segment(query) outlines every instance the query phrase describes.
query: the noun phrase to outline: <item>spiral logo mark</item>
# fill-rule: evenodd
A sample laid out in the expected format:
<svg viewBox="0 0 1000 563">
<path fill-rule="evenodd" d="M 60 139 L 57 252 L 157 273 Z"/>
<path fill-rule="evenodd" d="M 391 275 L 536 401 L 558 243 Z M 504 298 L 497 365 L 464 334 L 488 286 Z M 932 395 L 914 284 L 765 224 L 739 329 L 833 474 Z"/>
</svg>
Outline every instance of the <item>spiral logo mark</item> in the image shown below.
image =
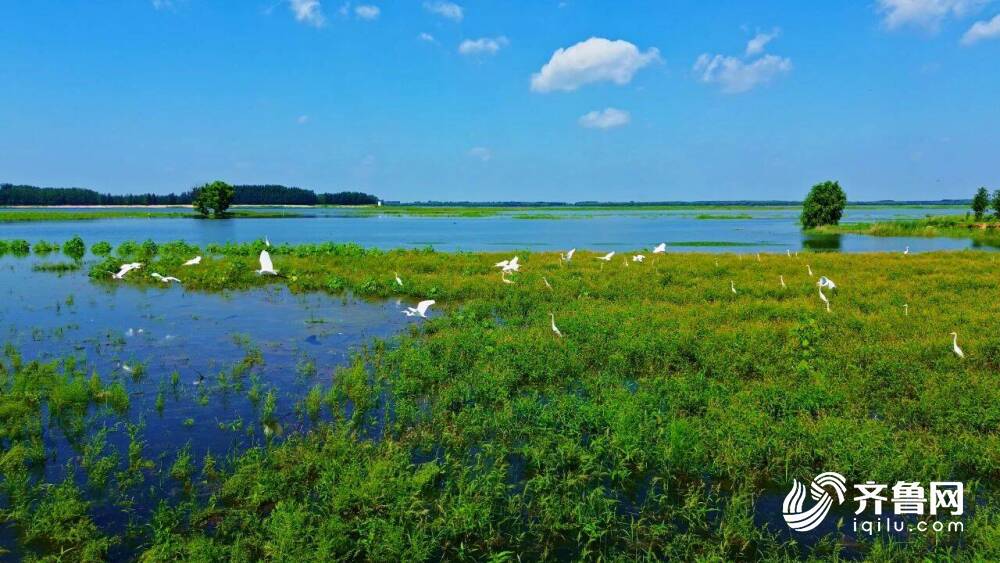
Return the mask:
<svg viewBox="0 0 1000 563">
<path fill-rule="evenodd" d="M 817 503 L 807 510 L 803 511 L 803 505 L 807 495 L 806 488 L 800 481 L 794 480 L 792 488 L 783 501 L 783 517 L 790 528 L 796 531 L 805 532 L 815 529 L 824 519 L 833 505 L 835 495 L 838 505 L 844 502 L 847 488 L 845 477 L 835 472 L 825 472 L 815 477 L 809 485 L 809 495 Z"/>
</svg>

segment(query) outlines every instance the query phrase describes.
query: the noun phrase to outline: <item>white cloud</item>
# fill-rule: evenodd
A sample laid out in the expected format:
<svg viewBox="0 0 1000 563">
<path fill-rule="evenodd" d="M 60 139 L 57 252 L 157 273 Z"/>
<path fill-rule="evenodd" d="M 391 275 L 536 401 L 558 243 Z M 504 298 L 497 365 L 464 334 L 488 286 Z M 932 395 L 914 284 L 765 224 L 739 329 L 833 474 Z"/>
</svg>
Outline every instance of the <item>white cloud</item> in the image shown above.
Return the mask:
<svg viewBox="0 0 1000 563">
<path fill-rule="evenodd" d="M 578 121 L 581 126 L 587 128 L 608 129 L 625 125 L 630 122 L 630 113 L 626 111 L 610 107 L 603 110 L 599 110 L 592 111 L 580 117 Z"/>
<path fill-rule="evenodd" d="M 416 37 L 421 41 L 432 43 L 436 42 L 434 36 L 426 32 L 422 32 Z"/>
<path fill-rule="evenodd" d="M 463 55 L 475 55 L 486 54 L 491 55 L 495 54 L 503 47 L 509 43 L 506 37 L 502 36 L 494 38 L 482 38 L 474 40 L 466 40 L 462 41 L 458 48 L 458 52 Z"/>
<path fill-rule="evenodd" d="M 759 32 L 746 44 L 745 56 L 750 57 L 758 55 L 764 52 L 766 45 L 780 34 L 780 29 L 776 28 L 770 33 Z"/>
<path fill-rule="evenodd" d="M 366 20 L 374 20 L 378 18 L 380 14 L 380 9 L 378 6 L 370 5 L 357 5 L 354 10 L 357 17 Z"/>
<path fill-rule="evenodd" d="M 300 115 L 296 120 L 297 124 L 303 125 L 309 122 L 310 118 L 308 115 Z"/>
<path fill-rule="evenodd" d="M 943 20 L 950 17 L 962 17 L 985 5 L 990 0 L 877 0 L 877 9 L 883 16 L 883 23 L 890 30 L 908 26 L 920 27 L 932 31 L 936 31 Z"/>
<path fill-rule="evenodd" d="M 290 7 L 297 21 L 316 27 L 321 27 L 325 25 L 326 19 L 323 13 L 321 4 L 319 0 L 289 0 Z"/>
<path fill-rule="evenodd" d="M 660 60 L 659 51 L 654 47 L 642 53 L 633 43 L 622 40 L 613 41 L 604 38 L 593 37 L 566 48 L 561 48 L 555 51 L 549 61 L 531 79 L 531 89 L 536 92 L 573 91 L 584 85 L 597 82 L 608 81 L 620 85 L 628 84 L 636 72 L 651 63 Z"/>
<path fill-rule="evenodd" d="M 718 84 L 724 93 L 740 93 L 748 91 L 757 86 L 768 82 L 776 76 L 790 72 L 792 68 L 792 63 L 790 59 L 772 55 L 768 55 L 749 62 L 739 58 L 730 56 L 701 54 L 695 62 L 694 71 L 700 74 L 700 78 L 703 82 Z"/>
<path fill-rule="evenodd" d="M 174 4 L 172 0 L 151 0 L 152 5 L 154 9 L 158 10 L 167 9 L 174 9 Z"/>
<path fill-rule="evenodd" d="M 971 45 L 979 41 L 989 39 L 1000 38 L 1000 13 L 990 20 L 979 21 L 974 23 L 966 32 L 960 41 L 964 45 Z"/>
<path fill-rule="evenodd" d="M 462 7 L 454 3 L 445 1 L 436 1 L 434 2 L 424 2 L 423 6 L 425 10 L 456 22 L 461 22 L 464 16 L 464 12 Z"/>
<path fill-rule="evenodd" d="M 479 146 L 471 148 L 468 152 L 468 156 L 478 159 L 483 162 L 487 162 L 491 160 L 493 155 L 491 149 L 484 147 Z"/>
</svg>

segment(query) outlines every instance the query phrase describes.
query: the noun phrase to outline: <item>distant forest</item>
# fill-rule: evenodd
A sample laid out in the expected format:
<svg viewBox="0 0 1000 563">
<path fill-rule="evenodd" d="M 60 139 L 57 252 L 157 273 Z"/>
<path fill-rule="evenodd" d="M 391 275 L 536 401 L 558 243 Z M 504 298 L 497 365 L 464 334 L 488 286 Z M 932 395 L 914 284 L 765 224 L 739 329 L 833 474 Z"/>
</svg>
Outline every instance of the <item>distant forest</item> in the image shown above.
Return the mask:
<svg viewBox="0 0 1000 563">
<path fill-rule="evenodd" d="M 94 190 L 81 188 L 43 188 L 25 185 L 0 184 L 0 206 L 114 205 L 189 205 L 192 201 L 192 191 L 165 195 L 149 193 L 120 195 L 102 194 Z M 310 190 L 279 185 L 235 185 L 234 205 L 374 205 L 379 201 L 376 196 L 360 192 L 316 193 Z"/>
</svg>

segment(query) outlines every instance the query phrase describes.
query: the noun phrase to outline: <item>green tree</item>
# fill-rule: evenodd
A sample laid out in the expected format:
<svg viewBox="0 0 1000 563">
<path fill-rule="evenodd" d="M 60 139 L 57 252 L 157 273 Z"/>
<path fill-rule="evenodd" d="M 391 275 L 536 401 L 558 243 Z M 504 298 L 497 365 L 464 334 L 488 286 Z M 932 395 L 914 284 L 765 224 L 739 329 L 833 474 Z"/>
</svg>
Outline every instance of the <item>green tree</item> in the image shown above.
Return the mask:
<svg viewBox="0 0 1000 563">
<path fill-rule="evenodd" d="M 1000 189 L 996 189 L 993 193 L 991 205 L 994 211 L 995 218 L 1000 219 Z"/>
<path fill-rule="evenodd" d="M 235 189 L 227 183 L 220 181 L 216 181 L 195 189 L 193 196 L 193 205 L 202 215 L 206 216 L 211 215 L 217 218 L 224 216 L 235 196 Z"/>
<path fill-rule="evenodd" d="M 977 221 L 982 220 L 983 216 L 990 204 L 990 199 L 988 190 L 985 187 L 981 187 L 976 193 L 972 201 L 972 210 Z"/>
<path fill-rule="evenodd" d="M 837 181 L 826 181 L 813 186 L 803 204 L 803 209 L 800 220 L 803 227 L 809 229 L 824 225 L 835 225 L 839 223 L 848 199 Z"/>
</svg>

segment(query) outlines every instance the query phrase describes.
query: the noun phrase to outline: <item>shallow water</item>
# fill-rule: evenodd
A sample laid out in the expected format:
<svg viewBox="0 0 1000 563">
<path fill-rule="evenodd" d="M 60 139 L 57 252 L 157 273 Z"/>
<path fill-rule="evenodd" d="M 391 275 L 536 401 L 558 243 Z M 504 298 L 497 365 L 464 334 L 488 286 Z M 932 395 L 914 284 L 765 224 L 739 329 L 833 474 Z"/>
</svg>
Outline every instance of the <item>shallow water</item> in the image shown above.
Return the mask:
<svg viewBox="0 0 1000 563">
<path fill-rule="evenodd" d="M 328 388 L 335 368 L 349 363 L 353 353 L 376 338 L 388 338 L 418 321 L 404 316 L 395 301 L 370 302 L 321 294 L 294 295 L 282 286 L 227 294 L 197 293 L 176 285 L 147 288 L 91 282 L 86 269 L 61 275 L 32 271 L 32 265 L 48 259 L 0 257 L 0 344 L 13 344 L 26 361 L 74 357 L 100 375 L 105 384 L 120 380 L 129 392 L 130 406 L 126 421 L 144 424 L 145 458 L 153 460 L 162 471 L 168 470 L 177 452 L 189 444 L 196 467 L 209 450 L 220 463 L 229 454 L 266 441 L 260 406 L 249 399 L 249 389 L 256 384 L 262 397 L 273 390 L 277 397 L 276 417 L 283 434 L 308 430 L 311 421 L 294 407 L 316 383 Z M 61 482 L 67 462 L 78 463 L 79 453 L 55 427 L 44 427 L 45 446 L 50 458 L 44 469 L 47 482 Z M 101 415 L 93 408 L 88 435 L 103 425 L 114 426 L 107 440 L 122 456 L 128 447 L 128 436 L 118 417 Z M 99 525 L 118 531 L 125 525 L 124 512 L 98 499 L 94 514 Z M 259 349 L 264 362 L 234 376 L 232 369 L 253 349 Z M 146 514 L 156 503 L 138 503 L 137 515 Z M 11 544 L 10 530 L 0 534 L 0 546 Z M 165 400 L 162 412 L 156 408 L 158 394 Z M 49 261 L 65 261 L 65 257 L 53 253 Z M 159 492 L 168 498 L 177 492 L 168 489 Z M 174 371 L 180 376 L 177 385 L 170 383 Z"/>
<path fill-rule="evenodd" d="M 439 250 L 492 251 L 519 249 L 544 250 L 564 250 L 568 248 L 632 250 L 667 241 L 670 252 L 778 252 L 804 250 L 855 252 L 880 251 L 901 251 L 908 245 L 913 252 L 973 248 L 981 245 L 965 239 L 906 237 L 873 237 L 860 235 L 804 236 L 798 224 L 799 209 L 677 210 L 614 210 L 574 211 L 525 209 L 488 217 L 431 217 L 384 215 L 339 208 L 299 209 L 309 217 L 212 221 L 192 219 L 111 219 L 57 222 L 0 223 L 0 239 L 63 241 L 78 234 L 89 244 L 102 240 L 115 244 L 128 240 L 185 241 L 202 246 L 208 243 L 244 242 L 268 237 L 278 243 L 354 242 L 366 247 L 390 248 L 431 246 Z M 857 207 L 846 210 L 844 221 L 861 222 L 962 213 L 952 207 Z M 697 219 L 699 214 L 753 216 L 749 219 Z M 538 216 L 542 218 L 524 219 L 519 216 Z"/>
</svg>

